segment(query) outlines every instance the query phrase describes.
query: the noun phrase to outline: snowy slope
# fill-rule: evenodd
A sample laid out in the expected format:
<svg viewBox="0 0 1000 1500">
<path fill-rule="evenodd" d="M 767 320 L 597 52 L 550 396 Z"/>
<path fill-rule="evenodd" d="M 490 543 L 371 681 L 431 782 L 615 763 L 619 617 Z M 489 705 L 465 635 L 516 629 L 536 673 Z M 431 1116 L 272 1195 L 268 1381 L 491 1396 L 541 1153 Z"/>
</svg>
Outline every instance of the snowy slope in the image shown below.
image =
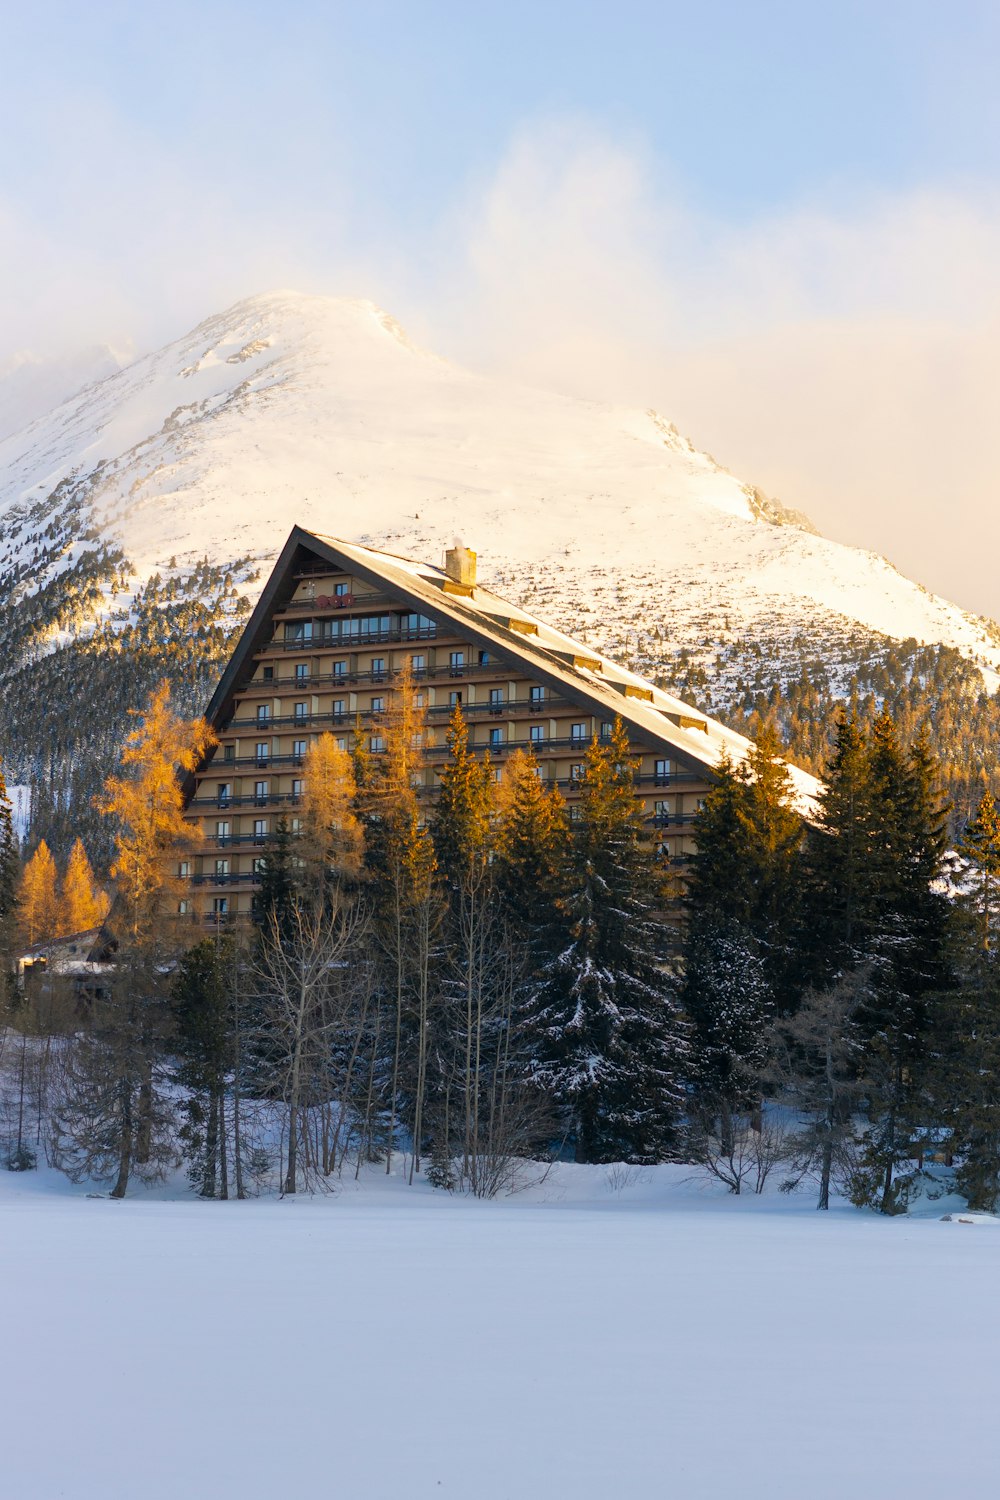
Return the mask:
<svg viewBox="0 0 1000 1500">
<path fill-rule="evenodd" d="M 207 320 L 182 338 L 80 393 L 0 443 L 0 568 L 29 559 L 43 519 L 71 497 L 101 537 L 118 539 L 140 580 L 157 570 L 249 556 L 268 564 L 293 523 L 435 561 L 457 533 L 480 552 L 483 579 L 614 651 L 634 631 L 662 630 L 673 643 L 716 638 L 723 629 L 774 644 L 800 630 L 841 633 L 855 625 L 891 636 L 952 644 L 987 668 L 1000 669 L 1000 631 L 913 583 L 877 555 L 827 540 L 795 524 L 778 524 L 755 491 L 699 453 L 657 414 L 594 404 L 485 379 L 414 347 L 394 321 L 370 303 L 288 293 L 257 296 Z"/>
</svg>

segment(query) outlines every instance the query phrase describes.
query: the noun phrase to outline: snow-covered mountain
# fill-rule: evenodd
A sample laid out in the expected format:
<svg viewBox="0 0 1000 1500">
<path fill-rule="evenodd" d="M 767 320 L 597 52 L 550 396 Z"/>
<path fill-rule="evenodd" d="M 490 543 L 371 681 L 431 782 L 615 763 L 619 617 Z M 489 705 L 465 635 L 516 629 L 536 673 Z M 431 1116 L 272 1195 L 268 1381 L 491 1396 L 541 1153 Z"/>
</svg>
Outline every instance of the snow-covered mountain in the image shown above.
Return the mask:
<svg viewBox="0 0 1000 1500">
<path fill-rule="evenodd" d="M 128 361 L 107 345 L 90 347 L 70 357 L 46 358 L 23 351 L 0 366 L 0 440 L 13 434 L 52 409 L 87 385 L 104 379 L 122 368 Z"/>
<path fill-rule="evenodd" d="M 1000 669 L 1000 635 L 995 626 L 926 591 L 877 555 L 828 540 L 699 453 L 657 413 L 595 404 L 484 378 L 415 347 L 394 320 L 370 303 L 281 292 L 246 300 L 207 320 L 179 340 L 86 388 L 0 443 L 0 572 L 16 564 L 28 594 L 99 539 L 117 541 L 140 582 L 154 572 L 185 571 L 204 556 L 217 563 L 251 558 L 266 568 L 293 523 L 434 560 L 457 533 L 479 551 L 484 578 L 612 650 L 632 652 L 653 640 L 696 647 L 744 637 L 780 646 L 795 634 L 835 636 L 858 626 L 887 636 L 950 644 L 989 669 Z M 37 543 L 47 530 L 63 539 L 54 556 L 40 557 Z"/>
</svg>

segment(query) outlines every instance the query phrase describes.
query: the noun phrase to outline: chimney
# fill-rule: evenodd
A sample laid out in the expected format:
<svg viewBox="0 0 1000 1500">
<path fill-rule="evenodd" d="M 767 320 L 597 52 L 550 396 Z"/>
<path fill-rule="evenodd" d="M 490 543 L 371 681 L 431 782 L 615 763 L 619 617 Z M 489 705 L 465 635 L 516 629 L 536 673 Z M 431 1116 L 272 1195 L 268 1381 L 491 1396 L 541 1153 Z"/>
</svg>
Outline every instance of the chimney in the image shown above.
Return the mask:
<svg viewBox="0 0 1000 1500">
<path fill-rule="evenodd" d="M 472 595 L 476 582 L 477 553 L 460 544 L 446 550 L 445 556 L 446 590 Z"/>
</svg>

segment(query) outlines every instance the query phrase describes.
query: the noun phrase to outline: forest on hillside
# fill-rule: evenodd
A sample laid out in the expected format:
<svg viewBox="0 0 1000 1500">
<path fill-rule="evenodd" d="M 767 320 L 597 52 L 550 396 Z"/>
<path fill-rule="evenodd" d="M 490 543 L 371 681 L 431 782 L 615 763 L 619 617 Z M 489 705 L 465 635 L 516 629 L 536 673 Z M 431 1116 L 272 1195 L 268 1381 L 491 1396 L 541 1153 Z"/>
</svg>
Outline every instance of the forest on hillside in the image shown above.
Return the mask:
<svg viewBox="0 0 1000 1500">
<path fill-rule="evenodd" d="M 267 1183 L 286 1193 L 327 1188 L 343 1174 L 404 1153 L 410 1178 L 487 1198 L 511 1188 L 524 1161 L 689 1162 L 736 1192 L 762 1191 L 768 1180 L 814 1184 L 821 1208 L 835 1191 L 886 1214 L 904 1211 L 930 1160 L 948 1163 L 972 1206 L 995 1209 L 1000 1191 L 1000 1114 L 990 1083 L 998 1065 L 1000 817 L 988 792 L 961 835 L 962 882 L 947 893 L 947 810 L 927 735 L 906 747 L 890 715 L 839 718 L 817 823 L 807 828 L 795 810 L 776 732 L 763 728 L 745 766 L 724 765 L 696 823 L 697 852 L 682 883 L 645 841 L 625 727 L 589 748 L 576 818 L 526 754 L 512 756 L 498 782 L 488 759 L 472 755 L 460 708 L 451 721 L 440 795 L 428 817 L 412 782 L 423 726 L 406 674 L 394 683 L 384 753 L 350 755 L 325 735 L 309 750 L 301 830 L 282 827 L 265 854 L 253 923 L 203 929 L 181 914 L 176 856 L 191 845 L 173 767 L 195 764 L 210 733 L 174 710 L 166 683 L 156 690 L 97 802 L 112 844 L 116 900 L 103 939 L 111 963 L 83 986 L 53 976 L 21 986 L 7 963 L 0 1077 L 0 1127 L 7 1166 L 29 1170 L 42 1156 L 78 1180 L 105 1182 L 116 1197 L 186 1161 L 195 1192 L 240 1197 Z M 8 800 L 0 794 L 0 929 L 5 953 L 13 953 L 34 889 L 15 844 Z"/>
</svg>

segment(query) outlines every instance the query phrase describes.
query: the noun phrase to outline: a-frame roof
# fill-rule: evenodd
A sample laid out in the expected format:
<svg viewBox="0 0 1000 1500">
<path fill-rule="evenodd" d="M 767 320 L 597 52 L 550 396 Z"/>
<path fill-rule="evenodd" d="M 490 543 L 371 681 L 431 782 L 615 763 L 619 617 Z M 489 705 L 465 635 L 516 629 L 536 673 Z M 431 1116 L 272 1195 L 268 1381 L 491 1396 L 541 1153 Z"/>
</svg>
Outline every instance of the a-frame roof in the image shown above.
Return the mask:
<svg viewBox="0 0 1000 1500">
<path fill-rule="evenodd" d="M 231 717 L 234 695 L 252 674 L 254 653 L 271 639 L 271 616 L 291 599 L 296 587 L 295 572 L 311 555 L 394 596 L 409 610 L 455 626 L 478 646 L 517 663 L 523 670 L 587 712 L 606 718 L 621 717 L 637 743 L 659 751 L 711 776 L 724 754 L 739 763 L 751 748 L 750 741 L 725 726 L 478 584 L 468 594 L 456 592 L 443 569 L 295 527 L 291 532 L 206 711 L 208 722 L 218 730 Z M 816 779 L 794 766 L 788 766 L 801 812 L 809 815 L 821 786 Z"/>
</svg>

